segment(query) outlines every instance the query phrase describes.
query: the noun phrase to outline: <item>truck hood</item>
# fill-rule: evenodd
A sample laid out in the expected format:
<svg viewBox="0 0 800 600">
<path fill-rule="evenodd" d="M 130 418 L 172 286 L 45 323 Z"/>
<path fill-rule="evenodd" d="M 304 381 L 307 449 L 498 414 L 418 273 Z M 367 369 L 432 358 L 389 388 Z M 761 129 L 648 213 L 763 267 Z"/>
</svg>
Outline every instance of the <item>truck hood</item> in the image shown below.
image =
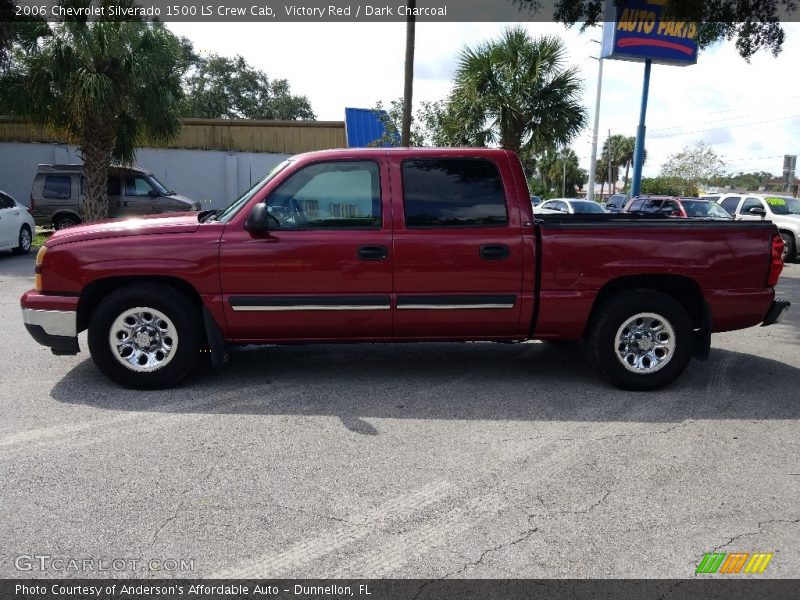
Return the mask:
<svg viewBox="0 0 800 600">
<path fill-rule="evenodd" d="M 72 227 L 55 232 L 44 245 L 50 247 L 66 243 L 96 239 L 161 234 L 194 233 L 199 227 L 198 212 L 188 212 L 186 213 L 173 213 L 165 215 L 154 215 L 131 219 L 101 221 L 89 224 Z"/>
<path fill-rule="evenodd" d="M 197 202 L 189 197 L 179 194 L 170 194 L 168 197 L 169 199 L 176 200 L 183 202 L 190 206 L 194 206 Z"/>
</svg>

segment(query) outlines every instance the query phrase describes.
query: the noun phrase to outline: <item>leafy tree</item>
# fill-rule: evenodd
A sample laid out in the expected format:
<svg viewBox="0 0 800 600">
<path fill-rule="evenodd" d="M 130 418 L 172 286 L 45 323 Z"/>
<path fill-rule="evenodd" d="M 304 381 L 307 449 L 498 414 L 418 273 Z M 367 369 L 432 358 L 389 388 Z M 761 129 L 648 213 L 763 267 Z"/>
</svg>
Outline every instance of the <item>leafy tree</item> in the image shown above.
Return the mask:
<svg viewBox="0 0 800 600">
<path fill-rule="evenodd" d="M 0 109 L 62 133 L 79 146 L 84 162 L 86 198 L 82 208 L 82 219 L 89 221 L 105 218 L 108 214 L 106 186 L 108 168 L 112 160 L 128 163 L 134 160 L 136 147 L 148 140 L 157 142 L 172 139 L 181 128 L 177 107 L 182 97 L 181 82 L 183 63 L 180 42 L 160 23 L 106 21 L 89 23 L 73 21 L 53 24 L 32 52 L 17 52 L 12 63 L 0 78 Z"/>
<path fill-rule="evenodd" d="M 666 163 L 662 165 L 660 176 L 678 178 L 697 183 L 711 180 L 724 174 L 724 168 L 725 164 L 721 157 L 709 146 L 702 142 L 698 142 L 685 147 L 679 152 L 669 157 Z"/>
<path fill-rule="evenodd" d="M 448 111 L 457 130 L 450 133 L 460 141 L 470 145 L 483 146 L 497 144 L 504 148 L 518 153 L 523 150 L 540 151 L 548 147 L 567 145 L 586 124 L 586 112 L 581 99 L 581 81 L 577 67 L 565 67 L 566 49 L 559 37 L 546 36 L 532 39 L 523 27 L 513 27 L 505 30 L 499 39 L 487 42 L 475 48 L 466 48 L 461 52 L 454 82 L 454 89 L 449 99 Z"/>
<path fill-rule="evenodd" d="M 458 125 L 455 117 L 448 109 L 448 103 L 444 100 L 422 102 L 414 115 L 411 126 L 408 146 L 415 147 L 424 146 L 428 147 L 461 146 L 469 145 L 458 134 Z M 374 146 L 395 146 L 402 145 L 400 132 L 402 125 L 404 103 L 402 99 L 397 99 L 390 102 L 389 106 L 385 107 L 382 102 L 378 102 L 373 110 L 377 112 L 384 125 L 386 132 L 381 138 L 373 143 Z"/>
<path fill-rule="evenodd" d="M 661 177 L 651 178 L 642 178 L 640 194 L 646 194 L 694 197 L 699 196 L 699 189 L 696 182 L 690 181 L 677 177 Z"/>
<path fill-rule="evenodd" d="M 276 119 L 281 120 L 314 119 L 315 115 L 307 98 L 291 94 L 289 82 L 285 79 L 269 79 L 267 74 L 249 65 L 242 56 L 226 57 L 213 54 L 205 58 L 194 55 L 190 48 L 184 47 L 184 56 L 194 64 L 185 79 L 186 96 L 181 108 L 181 116 L 203 118 L 253 119 Z"/>
<path fill-rule="evenodd" d="M 738 52 L 743 58 L 748 59 L 760 50 L 767 50 L 776 56 L 781 50 L 786 37 L 780 22 L 792 19 L 798 9 L 798 3 L 793 0 L 760 0 L 756 2 L 743 2 L 739 0 L 711 0 L 707 1 L 689 0 L 670 0 L 666 7 L 666 15 L 669 20 L 698 23 L 698 29 L 696 37 L 700 48 L 705 48 L 718 41 L 735 39 Z M 603 22 L 606 0 L 555 0 L 555 19 L 570 26 L 580 22 L 582 31 Z M 542 0 L 514 0 L 524 12 L 538 12 L 543 6 Z"/>
</svg>

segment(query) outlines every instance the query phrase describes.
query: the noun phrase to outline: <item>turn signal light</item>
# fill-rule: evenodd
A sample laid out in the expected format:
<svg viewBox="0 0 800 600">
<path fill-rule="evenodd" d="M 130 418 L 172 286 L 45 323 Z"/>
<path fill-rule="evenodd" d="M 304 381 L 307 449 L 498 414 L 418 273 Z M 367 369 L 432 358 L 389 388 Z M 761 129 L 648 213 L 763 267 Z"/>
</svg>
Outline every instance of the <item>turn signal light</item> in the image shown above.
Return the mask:
<svg viewBox="0 0 800 600">
<path fill-rule="evenodd" d="M 767 286 L 775 286 L 782 271 L 784 266 L 782 258 L 784 246 L 783 238 L 776 232 L 772 237 L 770 267 L 768 273 Z"/>
</svg>

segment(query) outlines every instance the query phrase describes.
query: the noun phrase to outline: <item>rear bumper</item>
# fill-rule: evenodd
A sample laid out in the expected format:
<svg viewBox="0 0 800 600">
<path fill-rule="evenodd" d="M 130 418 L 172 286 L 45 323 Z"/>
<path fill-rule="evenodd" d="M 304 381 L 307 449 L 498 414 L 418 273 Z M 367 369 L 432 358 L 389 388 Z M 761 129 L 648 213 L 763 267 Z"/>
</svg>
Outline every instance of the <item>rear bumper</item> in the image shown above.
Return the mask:
<svg viewBox="0 0 800 600">
<path fill-rule="evenodd" d="M 781 299 L 775 299 L 772 303 L 761 325 L 762 327 L 771 325 L 778 322 L 783 312 L 792 305 L 789 301 Z"/>
<path fill-rule="evenodd" d="M 53 353 L 58 355 L 71 354 L 76 354 L 80 351 L 77 338 L 77 297 L 49 296 L 33 291 L 28 291 L 21 299 L 23 321 L 26 328 L 35 341 L 50 348 Z"/>
</svg>

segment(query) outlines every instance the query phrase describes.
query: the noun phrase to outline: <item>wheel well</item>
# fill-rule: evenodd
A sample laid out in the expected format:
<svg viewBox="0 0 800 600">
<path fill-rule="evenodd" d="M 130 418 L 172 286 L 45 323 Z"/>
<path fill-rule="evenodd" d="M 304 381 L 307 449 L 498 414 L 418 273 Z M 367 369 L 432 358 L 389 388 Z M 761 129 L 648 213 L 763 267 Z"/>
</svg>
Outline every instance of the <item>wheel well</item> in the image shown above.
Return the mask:
<svg viewBox="0 0 800 600">
<path fill-rule="evenodd" d="M 111 292 L 125 286 L 134 284 L 153 283 L 171 287 L 183 293 L 195 303 L 198 309 L 202 308 L 202 301 L 196 290 L 188 283 L 180 278 L 164 276 L 150 276 L 134 277 L 112 277 L 94 281 L 85 287 L 81 293 L 78 305 L 78 312 L 77 319 L 78 331 L 82 331 L 88 328 L 89 322 L 93 313 L 102 300 Z"/>
<path fill-rule="evenodd" d="M 689 277 L 674 275 L 642 275 L 625 277 L 613 280 L 605 285 L 598 294 L 593 305 L 587 331 L 594 317 L 602 306 L 618 293 L 633 289 L 648 289 L 660 292 L 674 299 L 684 307 L 690 316 L 694 327 L 699 328 L 703 326 L 705 307 L 704 297 L 697 283 Z"/>
<path fill-rule="evenodd" d="M 794 240 L 796 240 L 800 236 L 791 230 L 779 228 L 779 233 L 788 235 Z"/>
<path fill-rule="evenodd" d="M 54 213 L 50 220 L 54 224 L 60 217 L 65 216 L 69 216 L 77 218 L 78 222 L 83 222 L 79 214 L 71 210 L 59 210 L 58 212 Z"/>
</svg>

